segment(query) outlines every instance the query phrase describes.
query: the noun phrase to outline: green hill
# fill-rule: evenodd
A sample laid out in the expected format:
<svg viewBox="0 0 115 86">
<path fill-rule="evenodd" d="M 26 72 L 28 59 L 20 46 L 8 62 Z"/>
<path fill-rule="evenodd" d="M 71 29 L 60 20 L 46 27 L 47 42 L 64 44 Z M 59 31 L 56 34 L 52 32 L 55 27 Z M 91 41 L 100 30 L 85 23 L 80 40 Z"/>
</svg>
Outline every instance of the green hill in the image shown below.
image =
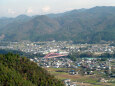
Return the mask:
<svg viewBox="0 0 115 86">
<path fill-rule="evenodd" d="M 0 86 L 63 86 L 62 82 L 54 78 L 55 77 L 51 75 L 45 70 L 40 67 L 38 67 L 36 63 L 28 61 L 30 60 L 24 57 L 20 57 L 19 55 L 9 53 L 9 54 L 2 55 L 1 53 L 0 58 Z"/>
</svg>

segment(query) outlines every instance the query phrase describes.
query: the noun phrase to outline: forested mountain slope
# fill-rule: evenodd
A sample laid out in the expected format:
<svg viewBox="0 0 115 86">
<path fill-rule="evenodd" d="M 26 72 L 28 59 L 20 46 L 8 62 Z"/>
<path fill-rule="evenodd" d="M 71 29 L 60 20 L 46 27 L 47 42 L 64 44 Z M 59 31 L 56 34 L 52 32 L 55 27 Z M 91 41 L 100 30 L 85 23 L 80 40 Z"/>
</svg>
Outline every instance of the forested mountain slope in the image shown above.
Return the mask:
<svg viewBox="0 0 115 86">
<path fill-rule="evenodd" d="M 36 63 L 28 61 L 30 60 L 24 57 L 20 57 L 19 55 L 9 53 L 9 54 L 2 55 L 1 53 L 0 58 L 0 86 L 63 86 L 62 82 L 54 78 L 55 77 L 51 75 L 45 70 L 40 67 L 38 67 L 38 65 Z"/>
<path fill-rule="evenodd" d="M 0 19 L 0 35 L 2 36 L 4 34 L 3 40 L 17 41 L 24 40 L 38 41 L 41 40 L 45 41 L 46 40 L 73 40 L 77 42 L 99 42 L 103 40 L 108 41 L 115 41 L 115 7 L 107 7 L 103 6 L 105 7 L 96 7 L 88 9 L 84 9 L 74 10 L 58 14 L 39 15 L 38 16 L 30 17 L 24 15 L 11 19 L 13 18 L 8 18 Z M 106 37 L 105 35 L 106 33 Z"/>
</svg>

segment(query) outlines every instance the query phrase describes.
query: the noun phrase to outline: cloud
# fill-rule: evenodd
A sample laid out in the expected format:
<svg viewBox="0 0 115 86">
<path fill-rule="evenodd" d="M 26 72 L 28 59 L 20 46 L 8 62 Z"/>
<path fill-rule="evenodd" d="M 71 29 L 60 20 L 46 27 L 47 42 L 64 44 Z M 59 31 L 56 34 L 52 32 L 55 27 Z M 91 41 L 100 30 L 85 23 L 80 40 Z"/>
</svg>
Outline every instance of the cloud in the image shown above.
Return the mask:
<svg viewBox="0 0 115 86">
<path fill-rule="evenodd" d="M 45 12 L 49 12 L 51 10 L 50 6 L 46 6 L 42 8 L 42 11 Z"/>
<path fill-rule="evenodd" d="M 33 13 L 33 9 L 31 8 L 29 8 L 25 11 L 28 13 Z"/>
<path fill-rule="evenodd" d="M 12 9 L 8 9 L 8 13 L 11 14 L 15 14 L 16 12 Z"/>
</svg>

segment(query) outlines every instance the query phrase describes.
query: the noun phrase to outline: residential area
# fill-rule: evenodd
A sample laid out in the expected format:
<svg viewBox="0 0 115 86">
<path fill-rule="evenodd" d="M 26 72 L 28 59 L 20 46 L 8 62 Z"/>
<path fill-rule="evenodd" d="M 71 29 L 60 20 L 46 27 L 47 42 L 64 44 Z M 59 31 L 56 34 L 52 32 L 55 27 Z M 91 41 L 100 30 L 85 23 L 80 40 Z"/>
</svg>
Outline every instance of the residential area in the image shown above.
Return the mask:
<svg viewBox="0 0 115 86">
<path fill-rule="evenodd" d="M 115 51 L 115 46 L 111 46 L 109 43 L 105 44 L 86 44 L 88 43 L 84 44 L 75 44 L 71 41 L 56 41 L 55 40 L 51 41 L 37 42 L 24 41 L 18 42 L 0 42 L 0 49 L 5 49 L 18 50 L 23 52 L 36 54 L 37 53 L 47 54 L 51 52 L 56 52 L 60 54 L 68 54 L 72 52 L 89 52 L 97 54 L 108 53 L 114 53 Z"/>
<path fill-rule="evenodd" d="M 56 78 L 60 79 L 64 82 L 66 86 L 103 86 L 107 85 L 110 86 L 114 86 L 115 82 L 115 58 L 103 58 L 97 57 L 99 58 L 91 57 L 81 57 L 83 58 L 78 57 L 78 59 L 76 56 L 76 60 L 72 60 L 71 57 L 72 56 L 68 57 L 68 55 L 72 54 L 74 52 L 86 53 L 89 52 L 94 54 L 95 55 L 100 55 L 104 53 L 108 53 L 113 54 L 115 51 L 115 46 L 111 46 L 108 42 L 108 44 L 75 44 L 71 41 L 57 41 L 53 40 L 55 41 L 37 42 L 24 41 L 18 42 L 13 42 L 1 43 L 0 45 L 0 49 L 2 49 L 17 50 L 25 53 L 40 54 L 38 53 L 43 54 L 43 57 L 36 56 L 32 58 L 28 58 L 31 59 L 29 60 L 35 62 L 39 66 L 40 66 L 45 69 L 51 74 L 55 76 Z"/>
</svg>

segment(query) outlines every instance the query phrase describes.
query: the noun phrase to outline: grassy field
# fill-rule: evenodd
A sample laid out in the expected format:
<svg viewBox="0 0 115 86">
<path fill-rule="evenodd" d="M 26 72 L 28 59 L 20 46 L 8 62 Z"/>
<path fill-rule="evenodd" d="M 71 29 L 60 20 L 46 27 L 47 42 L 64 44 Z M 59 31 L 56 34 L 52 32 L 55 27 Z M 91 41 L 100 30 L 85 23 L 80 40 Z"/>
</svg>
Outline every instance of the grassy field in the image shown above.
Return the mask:
<svg viewBox="0 0 115 86">
<path fill-rule="evenodd" d="M 57 78 L 61 80 L 67 79 L 71 79 L 71 81 L 76 82 L 74 83 L 81 85 L 79 86 L 84 86 L 82 85 L 87 86 L 115 86 L 115 83 L 111 84 L 113 83 L 105 83 L 99 82 L 99 78 L 101 77 L 94 75 L 83 75 L 85 76 L 79 75 L 70 75 L 69 73 L 65 72 L 56 72 L 58 71 L 62 71 L 60 70 L 66 71 L 71 69 L 65 68 L 45 68 L 48 72 L 49 70 L 49 73 L 53 75 Z"/>
</svg>

